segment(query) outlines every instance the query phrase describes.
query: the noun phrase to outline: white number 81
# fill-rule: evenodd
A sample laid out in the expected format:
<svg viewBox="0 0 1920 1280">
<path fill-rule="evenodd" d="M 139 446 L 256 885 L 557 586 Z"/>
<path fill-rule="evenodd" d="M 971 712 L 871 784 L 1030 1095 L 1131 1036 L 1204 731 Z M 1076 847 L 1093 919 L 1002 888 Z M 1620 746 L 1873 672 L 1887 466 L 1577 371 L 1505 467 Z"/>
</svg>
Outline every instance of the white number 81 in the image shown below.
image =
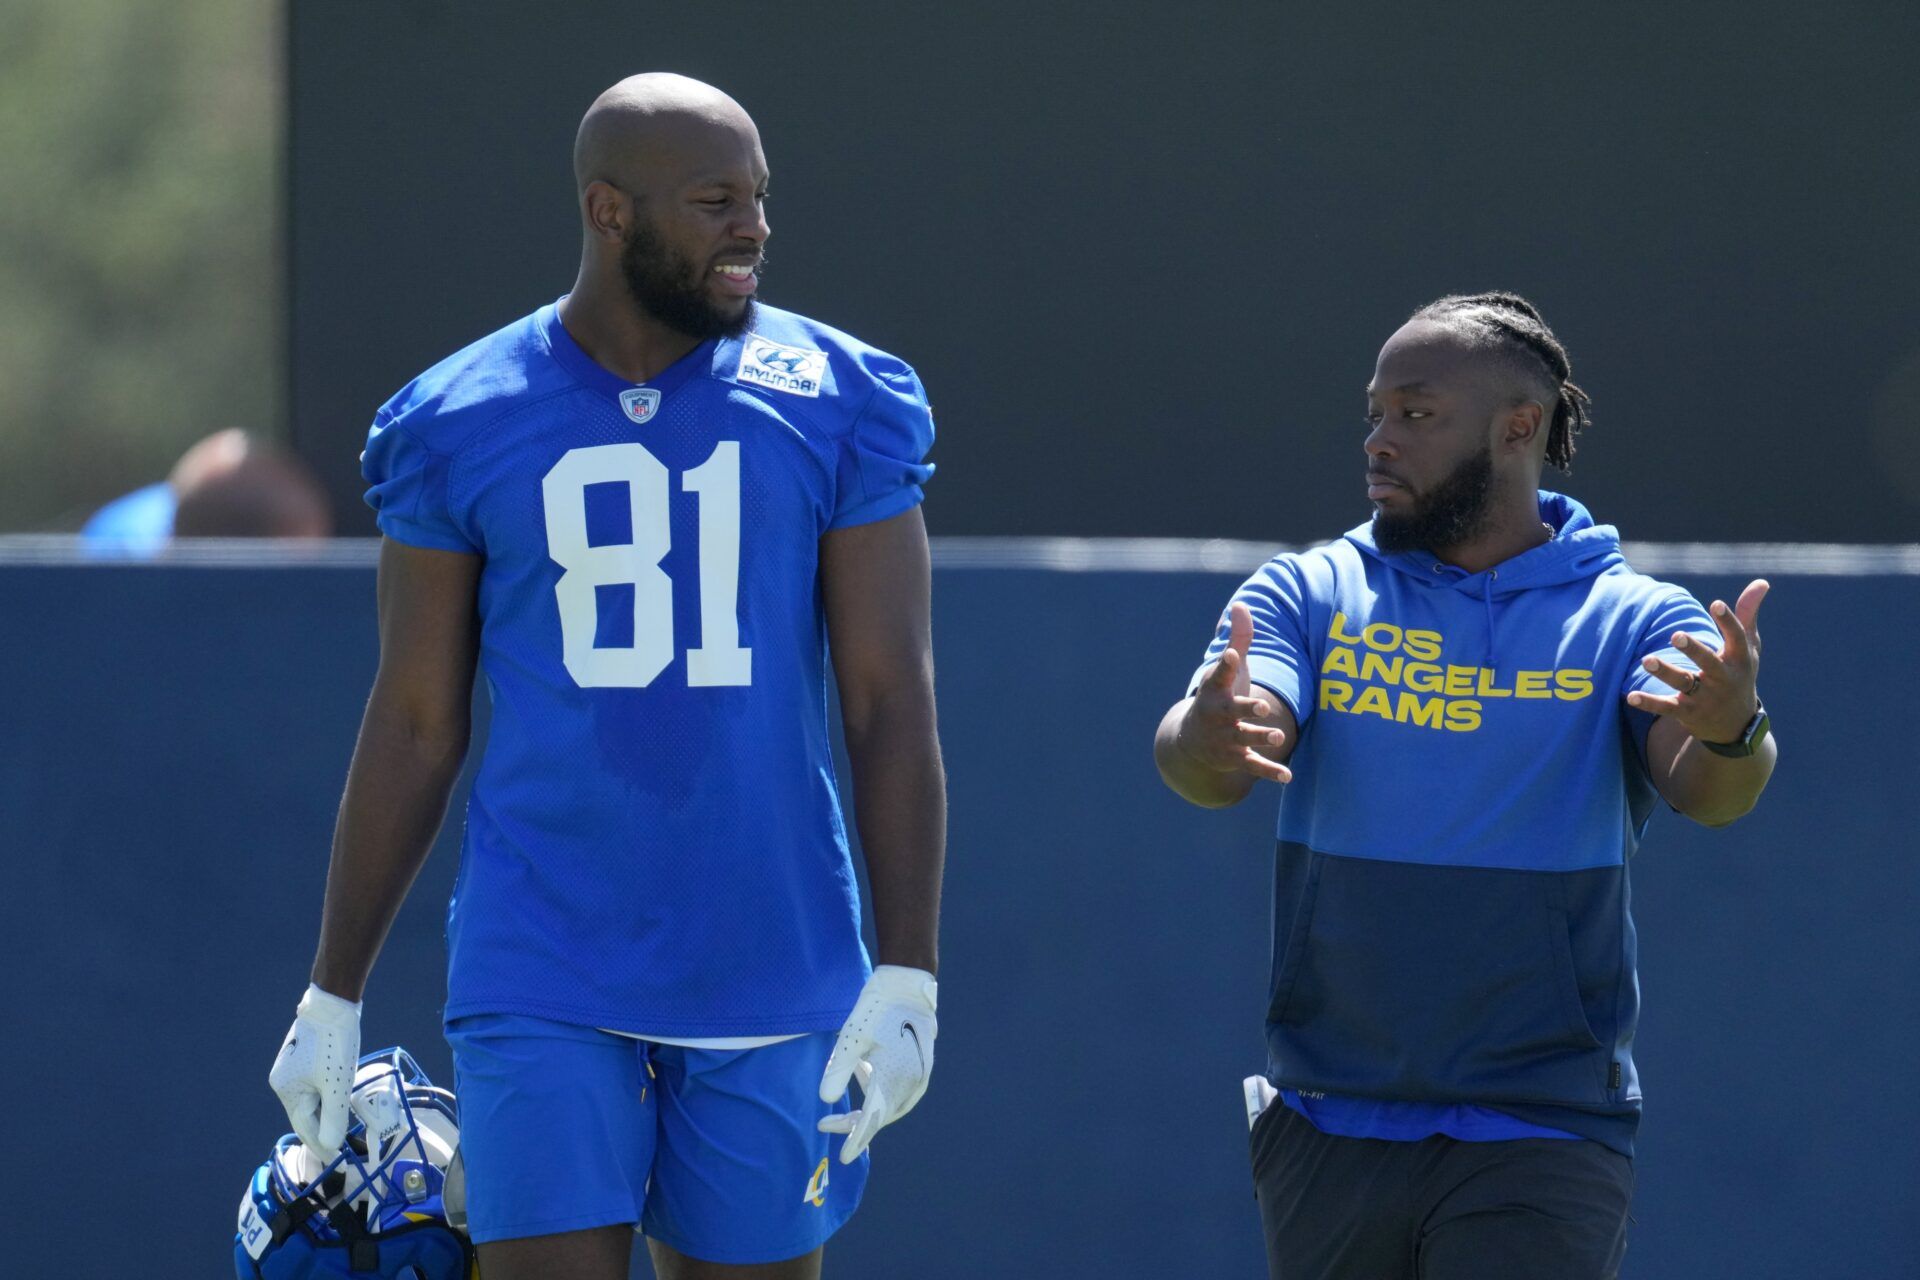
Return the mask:
<svg viewBox="0 0 1920 1280">
<path fill-rule="evenodd" d="M 555 586 L 566 669 L 580 687 L 646 687 L 668 666 L 674 656 L 672 582 L 659 563 L 671 547 L 670 471 L 637 442 L 571 449 L 549 470 L 542 483 L 549 557 L 565 571 Z M 738 441 L 722 441 L 704 463 L 682 475 L 682 489 L 699 495 L 699 556 L 701 644 L 686 653 L 689 686 L 750 686 L 752 649 L 740 647 L 737 609 L 740 542 L 740 462 Z M 587 485 L 622 481 L 628 489 L 632 542 L 592 546 L 587 537 L 585 491 Z M 631 647 L 595 647 L 598 611 L 597 586 L 633 586 L 633 642 Z"/>
</svg>

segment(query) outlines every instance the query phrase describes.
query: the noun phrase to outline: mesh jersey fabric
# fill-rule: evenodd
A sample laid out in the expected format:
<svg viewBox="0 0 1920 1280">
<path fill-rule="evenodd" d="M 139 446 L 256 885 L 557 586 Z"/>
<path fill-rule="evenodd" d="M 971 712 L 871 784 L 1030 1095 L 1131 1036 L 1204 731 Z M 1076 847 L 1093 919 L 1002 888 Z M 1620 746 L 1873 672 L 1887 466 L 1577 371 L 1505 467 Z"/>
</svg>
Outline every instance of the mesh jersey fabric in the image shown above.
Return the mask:
<svg viewBox="0 0 1920 1280">
<path fill-rule="evenodd" d="M 899 515 L 921 501 L 933 424 L 917 375 L 903 362 L 819 323 L 762 305 L 744 338 L 705 342 L 639 389 L 595 364 L 569 337 L 554 303 L 446 359 L 403 389 L 378 412 L 361 462 L 381 531 L 401 543 L 480 555 L 480 664 L 494 715 L 469 804 L 462 860 L 449 912 L 449 1020 L 475 1013 L 518 1013 L 643 1035 L 694 1037 L 780 1035 L 838 1028 L 869 971 L 829 744 L 818 545 L 826 531 Z"/>
</svg>

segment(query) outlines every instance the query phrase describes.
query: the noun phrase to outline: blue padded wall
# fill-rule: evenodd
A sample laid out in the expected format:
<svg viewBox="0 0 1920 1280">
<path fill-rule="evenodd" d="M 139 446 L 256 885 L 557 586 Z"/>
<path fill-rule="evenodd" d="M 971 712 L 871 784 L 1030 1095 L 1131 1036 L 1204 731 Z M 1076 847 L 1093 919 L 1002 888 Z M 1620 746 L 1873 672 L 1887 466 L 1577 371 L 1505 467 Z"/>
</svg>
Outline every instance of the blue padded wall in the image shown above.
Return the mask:
<svg viewBox="0 0 1920 1280">
<path fill-rule="evenodd" d="M 894 1277 L 1254 1277 L 1262 1271 L 1237 1081 L 1260 1060 L 1273 794 L 1220 814 L 1189 808 L 1159 786 L 1147 747 L 1158 714 L 1178 693 L 1237 575 L 941 569 L 936 577 L 942 727 L 953 796 L 939 1072 L 922 1108 L 880 1139 L 866 1207 L 830 1249 L 830 1275 Z M 371 572 L 364 568 L 0 567 L 0 954 L 7 976 L 0 1014 L 13 1145 L 0 1166 L 0 1202 L 16 1208 L 0 1275 L 199 1277 L 222 1274 L 240 1190 L 284 1122 L 263 1079 L 310 962 L 333 812 L 376 656 Z M 1767 696 L 1784 742 L 1781 773 L 1755 816 L 1717 833 L 1662 815 L 1633 868 L 1646 1009 L 1638 1055 L 1648 1096 L 1629 1277 L 1908 1275 L 1920 1250 L 1920 1105 L 1910 1084 L 1920 1042 L 1912 991 L 1920 975 L 1920 845 L 1907 825 L 1920 697 L 1904 671 L 1920 621 L 1920 578 L 1779 576 L 1766 610 Z M 437 1025 L 443 986 L 442 916 L 458 842 L 446 835 L 401 916 L 368 994 L 366 1045 L 404 1042 L 435 1075 L 452 1076 Z M 1702 595 L 1732 593 L 1736 580 L 1685 580 Z"/>
</svg>

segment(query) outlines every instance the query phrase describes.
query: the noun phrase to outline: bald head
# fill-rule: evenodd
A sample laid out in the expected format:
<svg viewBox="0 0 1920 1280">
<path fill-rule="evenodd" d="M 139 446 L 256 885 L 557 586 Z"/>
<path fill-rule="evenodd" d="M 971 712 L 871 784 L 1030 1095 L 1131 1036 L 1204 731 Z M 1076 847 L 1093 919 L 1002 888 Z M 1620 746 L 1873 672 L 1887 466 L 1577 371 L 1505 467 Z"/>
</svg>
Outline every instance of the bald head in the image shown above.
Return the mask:
<svg viewBox="0 0 1920 1280">
<path fill-rule="evenodd" d="M 758 158 L 760 147 L 757 131 L 750 117 L 737 102 L 711 85 L 673 73 L 646 73 L 626 78 L 604 91 L 588 109 L 577 131 L 573 155 L 576 186 L 582 192 L 593 182 L 606 182 L 629 192 L 644 189 L 650 182 L 684 177 L 688 168 L 704 162 L 723 163 L 745 151 Z"/>
<path fill-rule="evenodd" d="M 631 334 L 636 323 L 664 334 L 663 353 L 683 341 L 735 335 L 749 327 L 769 230 L 765 215 L 768 173 L 757 130 L 741 105 L 710 85 L 674 74 L 654 73 L 626 78 L 599 95 L 580 123 L 574 154 L 583 237 L 581 270 L 565 307 L 567 322 L 589 333 L 597 326 Z M 638 370 L 656 362 L 638 357 L 625 363 Z"/>
<path fill-rule="evenodd" d="M 326 537 L 332 532 L 332 518 L 322 489 L 300 461 L 252 439 L 241 429 L 228 429 L 198 442 L 183 455 L 168 477 L 178 499 L 173 531 L 178 537 Z"/>
</svg>

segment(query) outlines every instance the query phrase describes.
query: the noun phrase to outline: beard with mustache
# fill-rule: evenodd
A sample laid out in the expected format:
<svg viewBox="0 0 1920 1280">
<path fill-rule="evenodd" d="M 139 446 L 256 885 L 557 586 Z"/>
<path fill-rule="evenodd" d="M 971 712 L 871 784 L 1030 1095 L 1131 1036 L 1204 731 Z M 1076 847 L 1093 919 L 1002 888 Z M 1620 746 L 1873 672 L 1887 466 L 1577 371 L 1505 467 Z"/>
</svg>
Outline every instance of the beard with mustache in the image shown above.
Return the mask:
<svg viewBox="0 0 1920 1280">
<path fill-rule="evenodd" d="M 751 328 L 755 306 L 751 299 L 736 314 L 723 310 L 708 297 L 705 275 L 688 258 L 666 245 L 649 223 L 636 220 L 622 247 L 620 261 L 623 277 L 635 302 L 648 314 L 666 326 L 699 341 L 740 336 Z"/>
<path fill-rule="evenodd" d="M 1484 444 L 1479 452 L 1466 458 L 1426 493 L 1415 495 L 1413 510 L 1404 514 L 1375 513 L 1371 526 L 1376 546 L 1383 552 L 1431 551 L 1463 544 L 1485 529 L 1493 504 L 1494 489 L 1491 445 Z"/>
</svg>

